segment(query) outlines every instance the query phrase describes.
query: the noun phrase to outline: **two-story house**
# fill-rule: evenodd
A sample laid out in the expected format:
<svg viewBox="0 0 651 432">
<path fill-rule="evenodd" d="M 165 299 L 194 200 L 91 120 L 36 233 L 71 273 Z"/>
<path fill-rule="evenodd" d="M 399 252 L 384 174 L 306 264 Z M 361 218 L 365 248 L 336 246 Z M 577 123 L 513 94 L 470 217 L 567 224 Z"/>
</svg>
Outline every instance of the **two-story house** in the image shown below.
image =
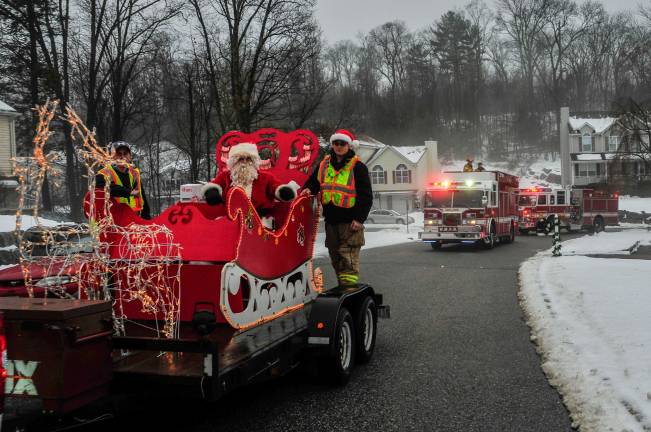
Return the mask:
<svg viewBox="0 0 651 432">
<path fill-rule="evenodd" d="M 374 208 L 392 209 L 400 212 L 404 212 L 419 207 L 419 198 L 423 193 L 427 180 L 428 174 L 440 170 L 436 141 L 426 141 L 424 146 L 389 146 L 371 139 L 360 140 L 358 153 L 362 161 L 367 165 L 371 179 L 374 196 Z"/>
<path fill-rule="evenodd" d="M 579 186 L 626 181 L 638 181 L 648 177 L 651 173 L 647 172 L 646 165 L 643 159 L 639 157 L 640 151 L 648 147 L 647 141 L 640 142 L 640 136 L 633 136 L 622 127 L 618 118 L 605 116 L 601 117 L 592 116 L 570 115 L 569 108 L 561 108 L 561 172 L 563 185 L 572 185 Z"/>
<path fill-rule="evenodd" d="M 14 175 L 12 160 L 16 155 L 15 128 L 15 121 L 19 114 L 15 109 L 0 100 L 0 209 L 16 209 L 17 205 L 17 194 L 16 189 L 18 185 L 16 178 Z"/>
</svg>

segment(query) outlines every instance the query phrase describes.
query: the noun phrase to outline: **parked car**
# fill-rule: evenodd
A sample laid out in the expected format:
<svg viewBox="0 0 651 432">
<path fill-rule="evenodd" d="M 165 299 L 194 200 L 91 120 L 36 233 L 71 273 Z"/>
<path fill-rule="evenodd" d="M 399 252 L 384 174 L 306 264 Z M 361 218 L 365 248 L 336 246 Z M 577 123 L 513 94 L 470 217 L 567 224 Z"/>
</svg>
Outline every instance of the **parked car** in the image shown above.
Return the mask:
<svg viewBox="0 0 651 432">
<path fill-rule="evenodd" d="M 86 235 L 77 235 L 65 236 L 65 226 L 57 237 L 60 242 L 48 247 L 41 245 L 35 246 L 32 251 L 32 258 L 26 268 L 32 282 L 34 296 L 43 296 L 46 290 L 50 291 L 65 292 L 70 295 L 76 295 L 78 291 L 77 276 L 80 271 L 84 255 L 94 252 L 90 237 Z M 19 264 L 4 267 L 0 271 L 0 297 L 9 296 L 29 296 L 24 280 L 23 267 Z M 27 230 L 26 237 L 36 239 L 40 234 L 35 230 Z M 72 254 L 77 254 L 82 259 L 71 259 Z"/>
<path fill-rule="evenodd" d="M 404 224 L 408 223 L 411 224 L 415 222 L 414 218 L 400 213 L 394 210 L 375 209 L 370 212 L 366 222 L 368 223 L 387 224 Z"/>
</svg>

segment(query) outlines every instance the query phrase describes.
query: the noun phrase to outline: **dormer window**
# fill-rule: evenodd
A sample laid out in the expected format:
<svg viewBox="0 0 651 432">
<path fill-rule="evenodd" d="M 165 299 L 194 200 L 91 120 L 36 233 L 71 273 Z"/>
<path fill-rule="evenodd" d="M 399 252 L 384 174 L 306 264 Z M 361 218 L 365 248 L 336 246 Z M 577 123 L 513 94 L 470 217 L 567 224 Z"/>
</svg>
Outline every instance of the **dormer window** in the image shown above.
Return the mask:
<svg viewBox="0 0 651 432">
<path fill-rule="evenodd" d="M 619 137 L 617 136 L 609 136 L 608 139 L 608 151 L 611 152 L 616 152 L 618 151 L 619 143 Z"/>
<path fill-rule="evenodd" d="M 407 184 L 411 183 L 411 171 L 403 164 L 401 164 L 396 167 L 396 169 L 393 173 L 393 179 L 394 184 Z"/>
<path fill-rule="evenodd" d="M 593 140 L 591 135 L 589 134 L 583 134 L 581 138 L 581 152 L 593 152 Z"/>
<path fill-rule="evenodd" d="M 370 174 L 371 174 L 372 185 L 373 184 L 386 184 L 387 182 L 386 175 L 386 171 L 379 165 L 375 165 L 372 169 Z"/>
</svg>

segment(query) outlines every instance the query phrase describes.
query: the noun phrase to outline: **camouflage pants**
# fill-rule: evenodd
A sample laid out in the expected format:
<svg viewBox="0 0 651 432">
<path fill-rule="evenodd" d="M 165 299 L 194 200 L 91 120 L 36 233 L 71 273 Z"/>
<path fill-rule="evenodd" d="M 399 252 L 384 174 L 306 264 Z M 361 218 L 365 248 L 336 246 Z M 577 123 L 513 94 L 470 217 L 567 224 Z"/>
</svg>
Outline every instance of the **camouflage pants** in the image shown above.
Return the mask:
<svg viewBox="0 0 651 432">
<path fill-rule="evenodd" d="M 361 247 L 365 244 L 364 235 L 364 230 L 354 231 L 350 228 L 350 223 L 330 224 L 325 224 L 326 235 L 325 245 L 328 249 L 332 265 L 337 275 L 338 281 L 340 285 L 346 285 L 357 284 L 359 277 L 359 258 Z"/>
</svg>

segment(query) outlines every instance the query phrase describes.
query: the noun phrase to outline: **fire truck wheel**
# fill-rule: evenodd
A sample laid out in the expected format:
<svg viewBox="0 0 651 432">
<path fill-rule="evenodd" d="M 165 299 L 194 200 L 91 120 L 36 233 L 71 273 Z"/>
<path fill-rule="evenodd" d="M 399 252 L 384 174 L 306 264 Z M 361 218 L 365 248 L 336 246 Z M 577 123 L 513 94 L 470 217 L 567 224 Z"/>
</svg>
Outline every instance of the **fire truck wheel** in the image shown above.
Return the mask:
<svg viewBox="0 0 651 432">
<path fill-rule="evenodd" d="M 433 250 L 439 250 L 443 247 L 442 246 L 441 242 L 432 242 L 430 244 Z"/>
<path fill-rule="evenodd" d="M 356 360 L 358 364 L 364 364 L 369 362 L 372 357 L 376 340 L 377 322 L 377 311 L 375 303 L 372 297 L 367 296 L 360 306 L 357 312 L 356 324 L 355 328 L 357 333 L 356 336 Z"/>
<path fill-rule="evenodd" d="M 600 216 L 595 217 L 593 224 L 595 234 L 596 233 L 603 231 L 604 231 L 604 222 L 602 217 Z"/>
<path fill-rule="evenodd" d="M 336 324 L 336 330 L 333 336 L 333 350 L 329 356 L 321 358 L 319 370 L 323 372 L 323 377 L 329 382 L 341 385 L 346 384 L 350 378 L 355 362 L 355 331 L 353 318 L 347 308 L 341 307 L 338 313 Z"/>
<path fill-rule="evenodd" d="M 492 249 L 495 245 L 495 224 L 493 221 L 490 226 L 490 230 L 487 236 L 483 239 L 483 243 L 482 244 L 485 249 Z"/>
</svg>

